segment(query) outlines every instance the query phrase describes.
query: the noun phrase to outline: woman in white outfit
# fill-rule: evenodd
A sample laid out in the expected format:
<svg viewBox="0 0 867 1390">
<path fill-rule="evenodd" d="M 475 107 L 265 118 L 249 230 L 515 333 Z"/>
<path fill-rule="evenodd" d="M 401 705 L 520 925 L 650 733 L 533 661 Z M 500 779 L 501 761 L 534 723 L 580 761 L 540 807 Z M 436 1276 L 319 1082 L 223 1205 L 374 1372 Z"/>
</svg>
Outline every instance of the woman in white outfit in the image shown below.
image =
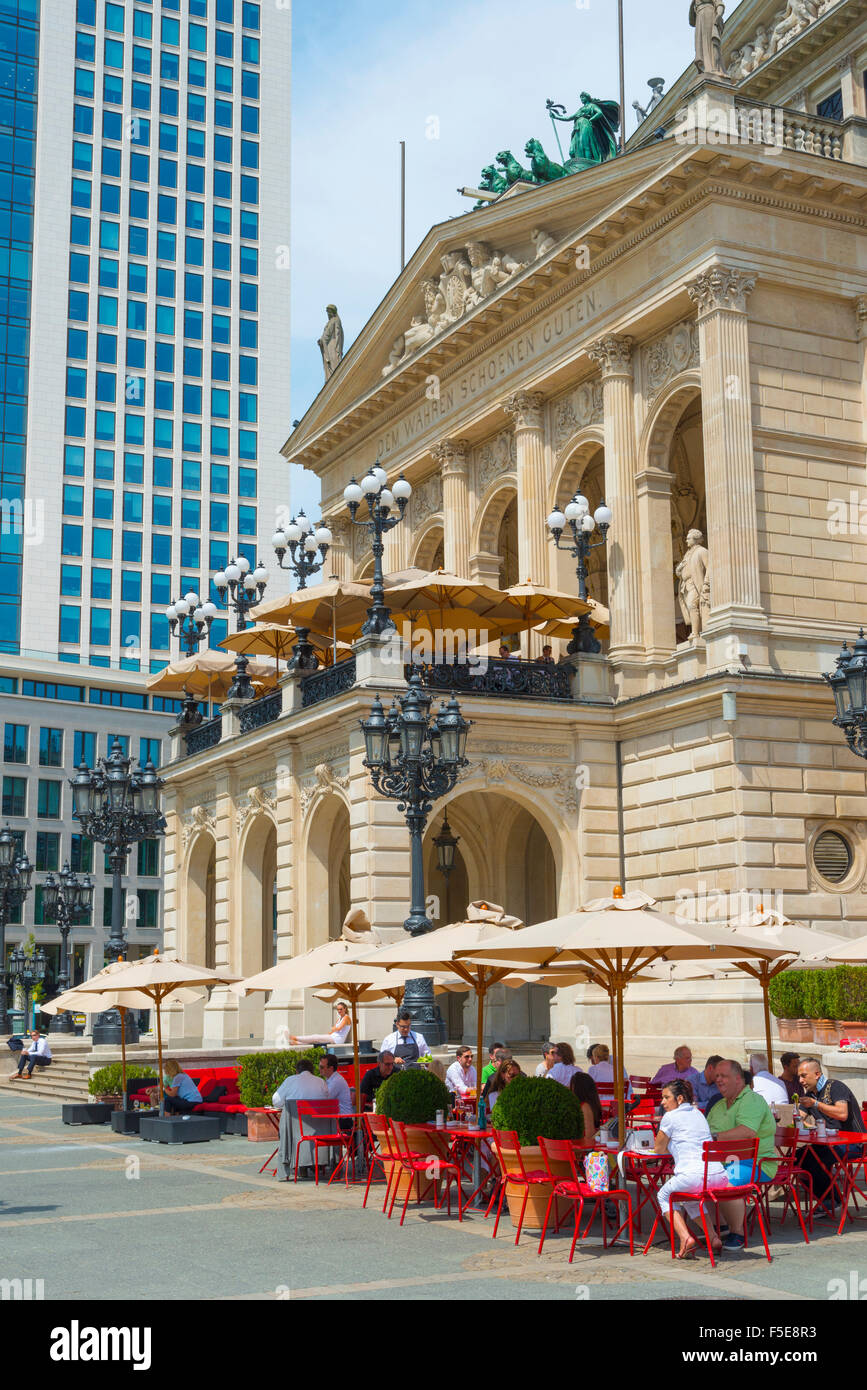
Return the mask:
<svg viewBox="0 0 867 1390">
<path fill-rule="evenodd" d="M 660 1154 L 670 1153 L 674 1161 L 674 1173 L 657 1193 L 660 1207 L 672 1223 L 680 1241 L 677 1259 L 692 1258 L 698 1242 L 691 1232 L 679 1207 L 685 1208 L 687 1215 L 695 1221 L 699 1215 L 699 1202 L 684 1202 L 673 1208 L 670 1199 L 672 1192 L 698 1190 L 704 1185 L 705 1165 L 703 1145 L 713 1138 L 705 1116 L 693 1104 L 693 1094 L 691 1082 L 676 1079 L 663 1086 L 661 1101 L 664 1112 L 655 1142 L 655 1153 Z M 708 1163 L 707 1187 L 727 1186 L 728 1178 L 723 1165 L 717 1162 Z M 711 1234 L 711 1242 L 715 1255 L 721 1248 L 721 1242 L 715 1234 Z"/>
<path fill-rule="evenodd" d="M 313 1045 L 320 1044 L 333 1046 L 344 1043 L 351 1031 L 351 1018 L 346 1004 L 341 1001 L 337 1003 L 336 1008 L 337 1015 L 332 1033 L 328 1035 L 313 1035 L 291 1036 L 290 1040 L 292 1044 L 300 1044 Z"/>
</svg>

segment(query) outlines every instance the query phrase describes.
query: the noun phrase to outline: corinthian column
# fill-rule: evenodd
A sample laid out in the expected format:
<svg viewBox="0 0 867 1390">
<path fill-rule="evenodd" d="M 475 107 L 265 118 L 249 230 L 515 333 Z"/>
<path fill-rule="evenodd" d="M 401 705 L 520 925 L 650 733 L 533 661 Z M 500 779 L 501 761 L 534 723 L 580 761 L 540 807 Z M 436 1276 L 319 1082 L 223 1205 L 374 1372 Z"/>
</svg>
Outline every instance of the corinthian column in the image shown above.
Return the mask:
<svg viewBox="0 0 867 1390">
<path fill-rule="evenodd" d="M 641 614 L 642 610 L 638 504 L 634 478 L 636 458 L 632 340 L 629 336 L 610 334 L 588 345 L 587 354 L 600 368 L 602 380 L 605 463 L 605 500 L 613 515 L 607 550 L 611 639 L 610 654 L 616 662 L 635 660 L 641 655 L 642 631 Z"/>
<path fill-rule="evenodd" d="M 703 633 L 708 640 L 744 627 L 756 629 L 767 625 L 761 605 L 754 456 L 752 430 L 747 300 L 755 285 L 755 277 L 737 269 L 715 266 L 686 285 L 689 295 L 696 306 L 699 331 L 704 455 L 708 527 L 710 597 L 711 615 Z M 721 648 L 715 656 L 723 660 L 731 654 Z"/>
<path fill-rule="evenodd" d="M 544 443 L 543 394 L 535 391 L 519 391 L 508 398 L 503 408 L 514 420 L 517 461 L 518 550 L 519 582 L 529 581 L 545 587 L 549 581 L 549 563 L 546 518 L 546 477 Z"/>
<path fill-rule="evenodd" d="M 468 482 L 469 443 L 465 440 L 446 440 L 433 448 L 432 452 L 441 470 L 443 486 L 444 562 L 445 570 L 461 576 L 467 576 L 469 571 L 470 529 L 470 518 Z"/>
<path fill-rule="evenodd" d="M 332 539 L 322 577 L 327 579 L 330 574 L 336 574 L 341 581 L 348 581 L 352 576 L 352 549 L 351 526 L 345 515 L 325 518 L 325 523 L 332 532 Z"/>
</svg>

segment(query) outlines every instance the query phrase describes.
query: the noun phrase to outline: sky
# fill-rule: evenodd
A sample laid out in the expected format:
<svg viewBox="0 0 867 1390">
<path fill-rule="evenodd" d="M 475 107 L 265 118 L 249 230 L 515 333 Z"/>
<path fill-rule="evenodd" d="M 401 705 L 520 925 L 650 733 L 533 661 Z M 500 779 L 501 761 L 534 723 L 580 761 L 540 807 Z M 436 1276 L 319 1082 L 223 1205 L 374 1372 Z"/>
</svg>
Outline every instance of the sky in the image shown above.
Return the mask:
<svg viewBox="0 0 867 1390">
<path fill-rule="evenodd" d="M 504 147 L 520 150 L 531 135 L 541 140 L 550 157 L 558 158 L 546 97 L 576 110 L 582 89 L 597 98 L 618 100 L 617 0 L 403 0 L 397 5 L 371 0 L 295 0 L 293 7 L 292 138 L 291 167 L 292 346 L 291 417 L 300 420 L 324 382 L 318 339 L 326 319 L 325 304 L 336 303 L 344 326 L 346 351 L 400 272 L 399 140 L 407 141 L 407 260 L 433 224 L 467 212 L 473 204 L 455 190 L 477 183 L 481 169 Z M 688 0 L 624 0 L 627 137 L 637 128 L 631 101 L 646 102 L 649 77 L 663 77 L 668 87 L 691 62 L 694 50 Z M 318 480 L 293 468 L 292 503 L 317 510 Z"/>
</svg>

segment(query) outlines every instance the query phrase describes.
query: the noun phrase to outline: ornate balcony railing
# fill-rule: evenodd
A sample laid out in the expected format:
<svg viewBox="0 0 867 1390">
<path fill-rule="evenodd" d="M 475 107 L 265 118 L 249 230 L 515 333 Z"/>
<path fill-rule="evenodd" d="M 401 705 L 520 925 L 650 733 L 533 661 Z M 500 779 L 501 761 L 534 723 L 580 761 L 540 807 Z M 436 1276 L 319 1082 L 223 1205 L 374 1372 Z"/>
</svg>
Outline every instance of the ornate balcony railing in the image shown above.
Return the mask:
<svg viewBox="0 0 867 1390">
<path fill-rule="evenodd" d="M 737 142 L 751 144 L 768 144 L 781 148 L 803 152 L 835 160 L 843 160 L 843 133 L 839 123 L 831 119 L 787 108 L 766 105 L 743 98 L 736 98 Z"/>
<path fill-rule="evenodd" d="M 527 699 L 566 700 L 572 699 L 570 685 L 571 667 L 530 660 L 490 658 L 481 666 L 471 665 L 465 662 L 434 664 L 428 666 L 407 664 L 403 669 L 407 681 L 414 672 L 421 676 L 422 684 L 432 690 L 453 691 L 458 693 Z"/>
<path fill-rule="evenodd" d="M 332 698 L 353 687 L 356 679 L 356 662 L 354 656 L 318 671 L 304 678 L 301 683 L 302 695 L 302 707 L 307 707 Z"/>
<path fill-rule="evenodd" d="M 246 733 L 264 726 L 278 719 L 282 711 L 282 690 L 278 690 L 266 696 L 261 696 L 253 701 L 240 713 L 239 720 L 240 733 Z"/>
<path fill-rule="evenodd" d="M 218 716 L 199 725 L 184 736 L 186 741 L 187 755 L 192 756 L 216 745 L 221 741 L 222 723 L 222 717 Z"/>
</svg>

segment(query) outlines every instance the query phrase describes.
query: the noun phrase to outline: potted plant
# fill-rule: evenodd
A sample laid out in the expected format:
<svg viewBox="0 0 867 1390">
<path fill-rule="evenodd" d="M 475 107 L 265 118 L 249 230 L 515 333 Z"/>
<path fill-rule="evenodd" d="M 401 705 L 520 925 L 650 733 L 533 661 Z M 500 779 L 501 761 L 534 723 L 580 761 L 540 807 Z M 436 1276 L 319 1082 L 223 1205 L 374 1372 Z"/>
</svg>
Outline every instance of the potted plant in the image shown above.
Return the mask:
<svg viewBox="0 0 867 1390">
<path fill-rule="evenodd" d="M 545 1164 L 538 1138 L 581 1140 L 584 1136 L 583 1117 L 580 1102 L 570 1089 L 559 1082 L 544 1078 L 518 1076 L 500 1094 L 491 1114 L 491 1124 L 494 1129 L 517 1132 L 524 1166 L 528 1171 L 544 1169 Z M 527 1229 L 541 1229 L 551 1190 L 551 1184 L 533 1183 L 530 1188 L 523 1223 Z M 513 1226 L 517 1227 L 524 1195 L 523 1187 L 509 1183 L 505 1189 Z M 571 1177 L 568 1165 L 563 1164 L 562 1177 Z M 564 1214 L 558 1210 L 557 1220 Z"/>
<path fill-rule="evenodd" d="M 830 971 L 822 969 L 803 971 L 804 979 L 804 1008 L 806 1016 L 811 1020 L 812 1032 L 812 1039 L 818 1046 L 835 1046 L 838 1040 L 836 1025 L 831 1010 L 833 1006 Z"/>
<path fill-rule="evenodd" d="M 272 1107 L 273 1094 L 287 1077 L 295 1074 L 298 1062 L 305 1057 L 311 1061 L 317 1074 L 319 1058 L 325 1054 L 325 1049 L 319 1047 L 255 1053 L 238 1057 L 238 1088 L 242 1103 L 247 1107 L 247 1138 L 254 1142 L 273 1142 L 275 1130 L 270 1120 L 263 1111 Z"/>
<path fill-rule="evenodd" d="M 96 1103 L 109 1105 L 115 1110 L 119 1109 L 123 1102 L 122 1090 L 123 1084 L 122 1064 L 116 1061 L 97 1070 L 89 1077 L 88 1090 Z M 126 1069 L 127 1088 L 129 1092 L 129 1083 L 133 1081 L 146 1080 L 157 1082 L 157 1074 L 153 1068 L 146 1066 L 128 1065 Z"/>
<path fill-rule="evenodd" d="M 832 985 L 838 1041 L 848 1038 L 856 1038 L 865 1034 L 867 1022 L 867 968 L 863 967 L 840 964 L 831 971 Z"/>
<path fill-rule="evenodd" d="M 770 1009 L 777 1019 L 779 1038 L 785 1042 L 812 1042 L 812 1025 L 804 1012 L 804 971 L 789 971 L 783 972 L 772 979 L 769 984 L 768 993 Z"/>
<path fill-rule="evenodd" d="M 378 1089 L 376 1095 L 376 1113 L 401 1122 L 407 1126 L 407 1137 L 413 1153 L 441 1155 L 444 1136 L 420 1127 L 434 1122 L 437 1110 L 449 1111 L 450 1096 L 445 1084 L 433 1073 L 421 1068 L 411 1068 L 404 1071 L 395 1071 Z M 402 1168 L 399 1175 L 396 1202 L 402 1203 L 411 1181 L 414 1187 L 413 1196 L 418 1202 L 430 1185 L 430 1179 L 420 1175 L 413 1177 Z"/>
</svg>

